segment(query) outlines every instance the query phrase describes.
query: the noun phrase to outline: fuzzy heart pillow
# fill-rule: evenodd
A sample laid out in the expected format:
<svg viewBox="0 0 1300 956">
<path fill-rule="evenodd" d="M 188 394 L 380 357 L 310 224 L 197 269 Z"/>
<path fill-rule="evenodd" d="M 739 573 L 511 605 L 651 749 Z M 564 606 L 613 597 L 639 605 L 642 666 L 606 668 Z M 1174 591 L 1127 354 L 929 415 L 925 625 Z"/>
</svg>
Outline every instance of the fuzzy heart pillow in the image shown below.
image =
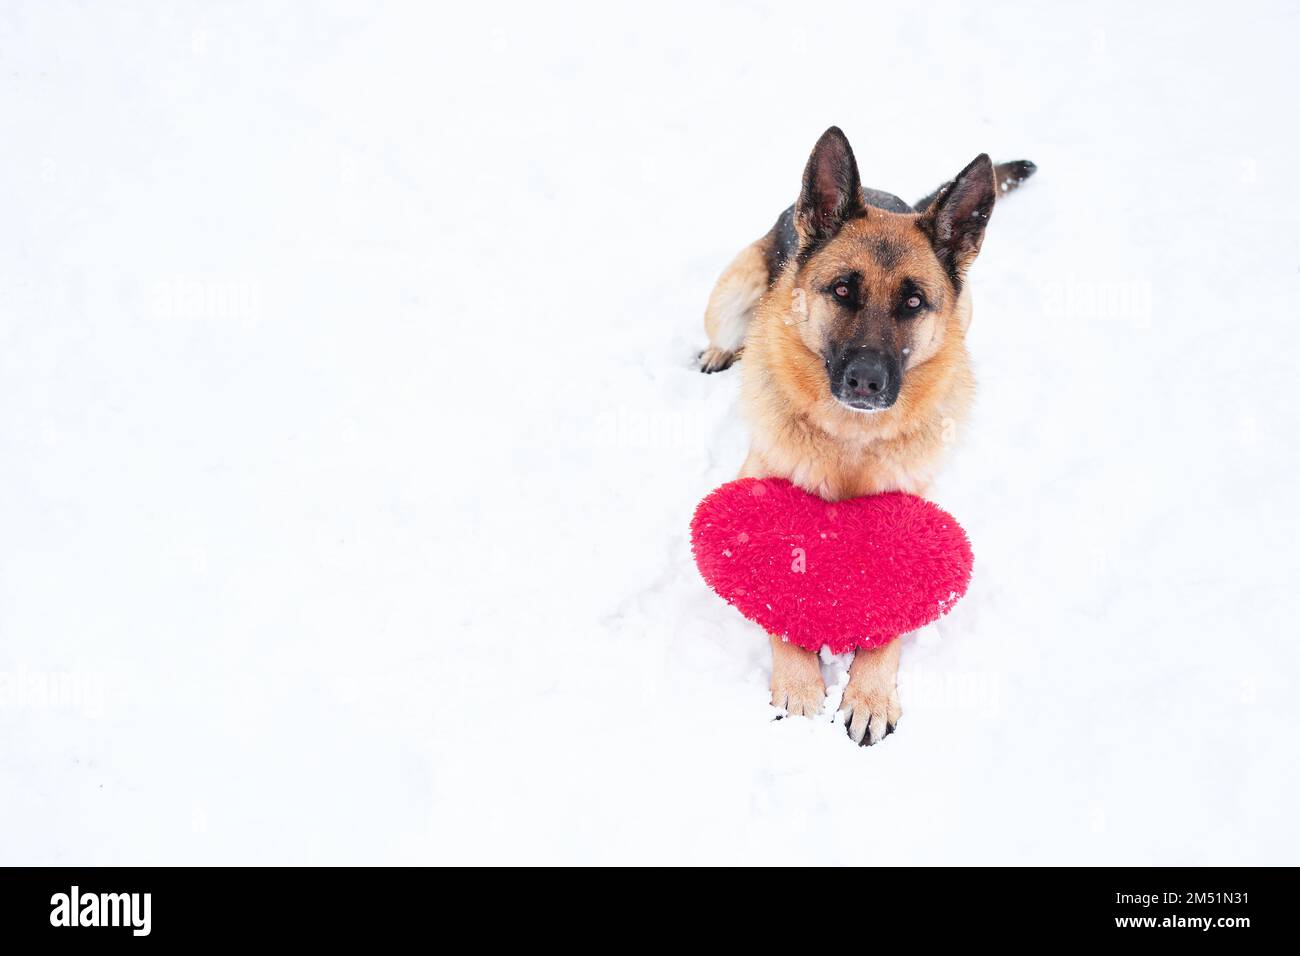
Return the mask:
<svg viewBox="0 0 1300 956">
<path fill-rule="evenodd" d="M 972 572 L 973 556 L 966 533 L 948 513 L 918 496 L 895 492 L 829 503 L 781 479 L 743 479 L 720 486 L 698 505 L 691 526 L 692 551 L 704 580 L 723 598 L 764 629 L 814 652 L 825 645 L 833 652 L 878 646 L 940 618 L 965 592 Z"/>
</svg>

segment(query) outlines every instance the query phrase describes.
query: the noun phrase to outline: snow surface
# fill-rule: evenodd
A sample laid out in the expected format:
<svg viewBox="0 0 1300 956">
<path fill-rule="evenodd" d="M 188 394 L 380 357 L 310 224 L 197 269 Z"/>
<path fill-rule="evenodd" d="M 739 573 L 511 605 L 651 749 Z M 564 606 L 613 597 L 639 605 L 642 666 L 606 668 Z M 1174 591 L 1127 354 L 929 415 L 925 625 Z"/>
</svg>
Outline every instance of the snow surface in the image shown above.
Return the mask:
<svg viewBox="0 0 1300 956">
<path fill-rule="evenodd" d="M 1300 863 L 1296 484 L 1300 350 L 1295 42 L 1300 13 L 1288 3 L 1190 4 L 865 4 L 661 4 L 646 12 L 603 6 L 162 3 L 135 7 L 12 1 L 0 13 L 0 210 L 0 863 L 590 862 L 806 864 Z M 854 748 L 831 715 L 848 660 L 824 660 L 832 695 L 825 720 L 770 719 L 766 641 L 698 579 L 686 543 L 693 504 L 738 470 L 747 443 L 736 409 L 738 374 L 698 375 L 702 309 L 716 273 L 793 198 L 808 149 L 832 122 L 850 135 L 867 183 L 916 199 L 982 152 L 1037 161 L 1039 176 L 997 208 L 974 278 L 978 413 L 933 495 L 969 529 L 978 556 L 972 590 L 951 616 L 905 643 L 899 732 L 874 749 Z"/>
</svg>

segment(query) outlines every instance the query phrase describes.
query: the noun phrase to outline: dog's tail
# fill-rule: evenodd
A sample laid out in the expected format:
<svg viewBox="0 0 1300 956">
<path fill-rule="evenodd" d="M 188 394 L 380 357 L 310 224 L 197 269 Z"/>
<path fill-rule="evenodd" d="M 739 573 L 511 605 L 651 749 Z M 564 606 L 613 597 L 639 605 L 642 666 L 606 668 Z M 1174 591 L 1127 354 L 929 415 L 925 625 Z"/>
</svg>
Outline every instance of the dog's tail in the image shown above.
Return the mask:
<svg viewBox="0 0 1300 956">
<path fill-rule="evenodd" d="M 1028 160 L 1016 160 L 1008 162 L 996 164 L 994 168 L 998 193 L 1000 195 L 1014 190 L 1037 171 L 1037 165 Z M 937 197 L 950 184 L 945 183 L 914 205 L 917 212 L 925 212 Z"/>
</svg>

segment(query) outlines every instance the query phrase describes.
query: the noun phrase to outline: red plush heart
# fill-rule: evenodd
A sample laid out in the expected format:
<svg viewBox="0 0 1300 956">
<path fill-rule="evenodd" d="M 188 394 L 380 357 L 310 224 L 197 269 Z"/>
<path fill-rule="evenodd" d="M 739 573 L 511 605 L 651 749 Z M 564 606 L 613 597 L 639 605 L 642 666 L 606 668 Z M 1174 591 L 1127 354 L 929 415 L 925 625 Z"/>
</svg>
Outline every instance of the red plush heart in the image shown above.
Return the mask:
<svg viewBox="0 0 1300 956">
<path fill-rule="evenodd" d="M 974 559 L 966 532 L 942 508 L 913 495 L 895 492 L 829 503 L 781 479 L 743 479 L 720 486 L 699 504 L 691 524 L 692 550 L 705 581 L 740 612 L 769 631 L 812 651 L 826 645 L 836 654 L 855 647 L 876 647 L 939 618 L 966 592 Z"/>
</svg>

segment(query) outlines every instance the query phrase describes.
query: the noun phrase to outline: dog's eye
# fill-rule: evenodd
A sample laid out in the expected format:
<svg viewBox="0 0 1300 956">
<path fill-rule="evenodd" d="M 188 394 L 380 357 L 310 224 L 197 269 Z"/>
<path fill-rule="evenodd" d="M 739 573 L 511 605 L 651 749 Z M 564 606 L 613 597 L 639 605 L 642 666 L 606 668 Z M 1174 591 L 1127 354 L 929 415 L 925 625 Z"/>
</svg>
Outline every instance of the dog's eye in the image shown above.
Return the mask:
<svg viewBox="0 0 1300 956">
<path fill-rule="evenodd" d="M 842 300 L 850 299 L 851 291 L 847 284 L 841 282 L 836 284 L 833 289 L 833 292 L 836 297 Z"/>
<path fill-rule="evenodd" d="M 915 311 L 921 307 L 924 300 L 919 294 L 914 294 L 905 299 L 905 307 L 909 310 Z"/>
</svg>

